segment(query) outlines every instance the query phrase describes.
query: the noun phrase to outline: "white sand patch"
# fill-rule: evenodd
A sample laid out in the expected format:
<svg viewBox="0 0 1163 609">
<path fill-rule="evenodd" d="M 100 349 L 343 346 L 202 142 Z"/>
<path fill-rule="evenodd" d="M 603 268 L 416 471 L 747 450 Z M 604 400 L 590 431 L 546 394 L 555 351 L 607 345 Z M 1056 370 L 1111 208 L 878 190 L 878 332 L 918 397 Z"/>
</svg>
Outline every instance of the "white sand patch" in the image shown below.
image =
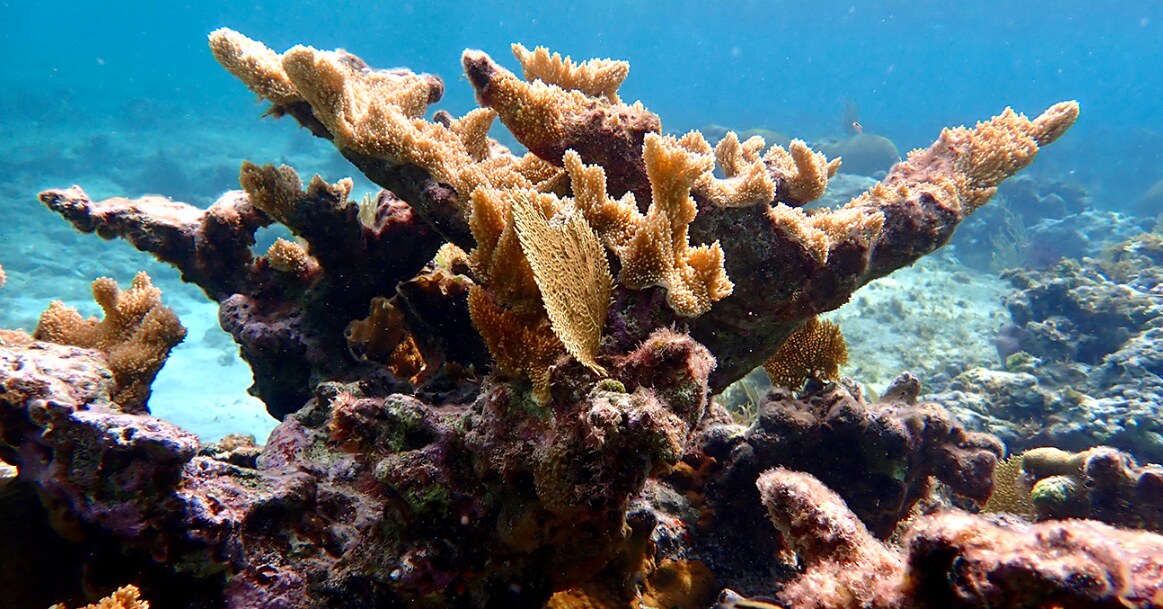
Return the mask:
<svg viewBox="0 0 1163 609">
<path fill-rule="evenodd" d="M 997 367 L 1000 363 L 994 343 L 998 327 L 1011 320 L 1002 303 L 1003 297 L 1013 289 L 1008 283 L 995 276 L 978 272 L 960 265 L 948 252 L 936 252 L 914 265 L 871 283 L 858 291 L 850 302 L 826 317 L 840 324 L 848 344 L 850 357 L 842 372 L 880 392 L 902 371 L 911 371 L 926 384 L 939 375 L 954 376 L 964 370 L 976 366 Z"/>
<path fill-rule="evenodd" d="M 205 442 L 216 441 L 228 433 L 251 434 L 261 445 L 278 422 L 267 413 L 261 401 L 246 393 L 253 380 L 251 369 L 237 356 L 237 347 L 229 336 L 219 328 L 217 321 L 217 305 L 209 302 L 186 303 L 180 318 L 188 330 L 187 339 L 176 348 L 152 385 L 153 392 L 149 404 L 153 414 L 196 434 Z"/>
</svg>

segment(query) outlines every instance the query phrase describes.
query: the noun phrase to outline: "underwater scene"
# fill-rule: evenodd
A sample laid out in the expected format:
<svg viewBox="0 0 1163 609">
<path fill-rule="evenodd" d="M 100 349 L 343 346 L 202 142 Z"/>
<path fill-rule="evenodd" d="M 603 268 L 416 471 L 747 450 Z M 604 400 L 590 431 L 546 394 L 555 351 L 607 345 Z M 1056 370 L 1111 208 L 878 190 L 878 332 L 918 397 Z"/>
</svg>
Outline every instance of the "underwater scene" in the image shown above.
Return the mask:
<svg viewBox="0 0 1163 609">
<path fill-rule="evenodd" d="M 1163 4 L 1156 2 L 787 2 L 390 2 L 305 0 L 167 3 L 58 1 L 1 3 L 0 133 L 0 609 L 542 609 L 724 609 L 1163 608 L 1163 69 Z"/>
</svg>

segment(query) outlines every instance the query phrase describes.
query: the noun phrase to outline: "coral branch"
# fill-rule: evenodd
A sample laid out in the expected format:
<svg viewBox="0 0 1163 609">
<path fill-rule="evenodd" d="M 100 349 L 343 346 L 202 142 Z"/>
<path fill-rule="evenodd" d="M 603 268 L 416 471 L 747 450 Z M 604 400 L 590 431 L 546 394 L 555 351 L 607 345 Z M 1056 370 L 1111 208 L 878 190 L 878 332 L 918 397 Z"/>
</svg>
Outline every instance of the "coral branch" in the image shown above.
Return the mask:
<svg viewBox="0 0 1163 609">
<path fill-rule="evenodd" d="M 181 271 L 183 280 L 198 285 L 214 300 L 243 289 L 252 257 L 249 247 L 254 244 L 254 232 L 273 222 L 239 193 L 227 193 L 207 210 L 160 197 L 149 196 L 138 199 L 113 198 L 94 203 L 78 186 L 64 190 L 48 190 L 38 195 L 41 202 L 73 224 L 78 230 L 88 233 L 95 232 L 104 239 L 123 238 L 140 250 L 154 254 L 159 260 L 172 264 Z"/>
<path fill-rule="evenodd" d="M 849 510 L 841 498 L 811 475 L 778 468 L 761 474 L 756 484 L 771 522 L 804 563 L 805 573 L 787 585 L 780 591 L 780 600 L 798 608 L 876 607 L 881 608 L 897 607 L 900 581 L 904 571 L 903 559 L 871 535 L 860 520 Z"/>
<path fill-rule="evenodd" d="M 621 256 L 623 265 L 619 280 L 626 287 L 637 288 L 659 285 L 667 288 L 668 301 L 672 309 L 680 315 L 691 317 L 701 315 L 710 309 L 712 303 L 729 295 L 734 287 L 723 270 L 723 252 L 717 240 L 708 246 L 691 247 L 688 238 L 688 227 L 698 211 L 690 194 L 691 186 L 711 170 L 711 159 L 690 152 L 684 146 L 684 141 L 650 134 L 646 138 L 643 154 L 652 191 L 650 208 L 623 250 Z"/>
<path fill-rule="evenodd" d="M 916 151 L 895 167 L 881 183 L 840 209 L 809 214 L 785 206 L 732 208 L 700 204 L 700 210 L 690 228 L 692 241 L 709 242 L 747 226 L 748 237 L 721 240 L 727 273 L 732 278 L 748 277 L 748 281 L 735 280 L 735 292 L 692 323 L 692 335 L 711 348 L 720 362 L 712 383 L 718 389 L 760 365 L 800 323 L 820 312 L 840 307 L 861 285 L 908 265 L 946 243 L 959 223 L 992 196 L 999 182 L 1031 163 L 1038 149 L 1064 133 L 1079 115 L 1077 102 L 1062 102 L 1032 121 L 1008 109 L 997 117 L 974 128 L 947 129 L 929 149 Z M 750 336 L 751 341 L 735 341 L 735 337 Z"/>
<path fill-rule="evenodd" d="M 614 104 L 621 103 L 616 91 L 628 75 L 630 67 L 628 62 L 596 59 L 574 64 L 569 57 L 563 57 L 557 53 L 551 53 L 546 47 L 538 47 L 531 51 L 519 44 L 513 44 L 511 48 L 516 59 L 521 63 L 525 80 L 530 81 L 537 80 L 566 89 L 576 89 L 591 97 L 605 96 Z"/>
<path fill-rule="evenodd" d="M 610 192 L 615 198 L 632 191 L 643 200 L 648 200 L 649 185 L 641 152 L 646 134 L 660 132 L 660 119 L 638 103 L 628 106 L 606 96 L 597 97 L 576 89 L 567 89 L 541 81 L 525 82 L 494 62 L 486 53 L 466 50 L 462 57 L 464 69 L 481 105 L 496 110 L 500 119 L 519 141 L 540 158 L 560 166 L 566 150 L 575 150 L 585 162 L 606 168 Z"/>
<path fill-rule="evenodd" d="M 191 435 L 111 401 L 118 360 L 97 353 L 0 333 L 0 458 L 19 468 L 11 488 L 38 498 L 85 563 L 100 564 L 119 582 L 148 568 L 162 582 L 142 592 L 161 607 L 172 582 L 185 605 L 301 609 L 324 607 L 545 607 L 548 599 L 702 606 L 716 577 L 759 589 L 781 570 L 760 560 L 778 549 L 757 495 L 804 565 L 780 594 L 795 607 L 913 607 L 923 595 L 953 606 L 1144 603 L 1158 600 L 1160 541 L 1078 522 L 1025 528 L 953 513 L 915 523 L 908 558 L 879 542 L 930 495 L 934 477 L 962 502 L 985 500 L 1002 447 L 994 437 L 965 431 L 938 405 L 916 403 L 921 384 L 906 376 L 880 402 L 870 403 L 847 381 L 830 382 L 844 353 L 836 333 L 805 322 L 846 302 L 856 289 L 942 246 L 963 219 L 1075 121 L 1077 103 L 1059 104 L 1032 121 L 1009 110 L 971 129 L 955 128 L 893 168 L 883 182 L 839 209 L 803 209 L 822 194 L 839 164 L 795 140 L 786 148 L 728 134 L 714 149 L 699 132 L 665 137 L 658 116 L 617 96 L 629 65 L 609 59 L 578 63 L 545 50 L 513 47 L 526 81 L 478 51 L 464 51 L 461 63 L 482 107 L 459 117 L 427 110 L 444 94 L 441 79 L 403 69 L 377 71 L 350 53 L 297 46 L 281 54 L 228 29 L 209 36 L 215 59 L 256 93 L 336 148 L 372 181 L 389 189 L 356 203 L 348 181 L 301 180 L 292 168 L 244 163 L 238 192 L 229 192 L 207 210 L 154 197 L 91 202 L 79 189 L 43 192 L 40 199 L 83 231 L 123 238 L 177 267 L 219 304 L 219 320 L 253 368 L 256 393 L 282 422 L 262 449 L 233 442 L 200 447 Z M 774 375 L 807 387 L 799 397 L 778 389 L 769 394 L 751 428 L 730 424 L 709 395 L 766 361 L 801 327 L 783 355 L 796 371 Z M 137 313 L 104 281 L 94 291 L 112 323 Z M 279 222 L 296 236 L 252 254 L 257 229 Z M 55 307 L 47 316 L 41 336 L 65 335 L 80 319 Z M 530 152 L 519 157 L 487 136 L 496 117 Z"/>
<path fill-rule="evenodd" d="M 34 335 L 37 339 L 67 345 L 96 349 L 105 353 L 116 384 L 112 399 L 128 412 L 148 412 L 147 404 L 150 394 L 150 386 L 174 347 L 186 337 L 186 331 L 173 311 L 161 304 L 161 291 L 153 286 L 148 275 L 143 272 L 136 274 L 129 289 L 121 291 L 114 280 L 101 277 L 92 283 L 93 297 L 105 313 L 104 319 L 83 319 L 77 310 L 56 301 L 42 314 Z"/>
</svg>

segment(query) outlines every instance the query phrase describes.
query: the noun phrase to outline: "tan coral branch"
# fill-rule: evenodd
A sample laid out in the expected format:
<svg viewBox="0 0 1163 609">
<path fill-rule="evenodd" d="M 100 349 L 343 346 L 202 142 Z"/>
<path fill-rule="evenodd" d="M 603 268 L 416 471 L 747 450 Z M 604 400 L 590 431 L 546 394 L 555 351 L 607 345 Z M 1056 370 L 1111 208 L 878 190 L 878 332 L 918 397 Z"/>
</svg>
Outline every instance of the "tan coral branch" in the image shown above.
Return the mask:
<svg viewBox="0 0 1163 609">
<path fill-rule="evenodd" d="M 126 585 L 114 591 L 110 596 L 106 597 L 95 603 L 87 605 L 77 609 L 149 609 L 150 605 L 149 602 L 141 599 L 139 589 L 133 585 Z M 66 609 L 65 604 L 56 604 L 49 609 Z"/>
<path fill-rule="evenodd" d="M 620 251 L 632 237 L 643 217 L 639 211 L 633 193 L 626 192 L 620 199 L 614 199 L 608 195 L 606 187 L 606 173 L 600 165 L 585 165 L 577 151 L 568 150 L 564 157 L 564 164 L 569 176 L 574 195 L 575 205 L 585 216 L 588 222 L 601 238 L 605 245 L 615 251 Z"/>
<path fill-rule="evenodd" d="M 777 195 L 779 200 L 793 206 L 801 206 L 816 200 L 822 196 L 826 190 L 828 179 L 834 176 L 840 167 L 840 159 L 827 160 L 822 153 L 814 152 L 801 140 L 796 139 L 791 142 L 787 150 L 775 145 L 764 155 L 763 160 L 770 172 L 778 178 L 782 186 Z"/>
<path fill-rule="evenodd" d="M 567 56 L 563 58 L 559 53 L 552 53 L 545 47 L 536 47 L 532 52 L 520 44 L 513 44 L 512 49 L 514 56 L 522 66 L 524 78 L 528 81 L 539 80 L 548 84 L 556 85 L 564 89 L 576 89 L 592 97 L 605 96 L 613 103 L 620 103 L 617 90 L 628 75 L 630 67 L 628 62 L 605 59 L 594 59 L 576 64 Z"/>
<path fill-rule="evenodd" d="M 708 172 L 695 186 L 696 191 L 703 197 L 716 205 L 724 207 L 742 207 L 751 205 L 771 203 L 775 197 L 776 186 L 764 162 L 759 155 L 766 142 L 760 137 L 756 136 L 741 143 L 734 132 L 729 132 L 714 149 L 715 161 L 724 173 L 724 179 L 718 179 Z"/>
<path fill-rule="evenodd" d="M 707 312 L 713 302 L 728 296 L 734 288 L 724 270 L 722 249 L 717 241 L 709 245 L 690 247 L 687 230 L 698 209 L 690 195 L 691 187 L 711 169 L 713 158 L 692 152 L 686 147 L 690 140 L 647 134 L 643 154 L 651 186 L 652 201 L 645 217 L 637 227 L 634 235 L 620 253 L 623 266 L 619 282 L 634 289 L 657 285 L 666 287 L 668 303 L 680 315 L 691 317 Z"/>
<path fill-rule="evenodd" d="M 371 158 L 387 160 L 394 164 L 417 166 L 429 172 L 434 178 L 453 187 L 464 201 L 478 185 L 529 187 L 535 185 L 526 174 L 542 175 L 546 172 L 538 165 L 507 154 L 495 154 L 487 133 L 495 113 L 486 109 L 474 111 L 459 119 L 433 123 L 422 118 L 426 108 L 443 94 L 443 83 L 437 78 L 404 70 L 373 70 L 357 57 L 344 51 L 326 51 L 298 45 L 282 55 L 231 30 L 221 29 L 210 35 L 210 46 L 219 62 L 249 87 L 278 106 L 294 104 L 309 106 L 310 112 L 294 114 L 301 121 L 308 120 L 316 134 L 332 139 L 337 147 L 358 157 L 363 168 Z"/>
<path fill-rule="evenodd" d="M 135 276 L 129 289 L 121 291 L 113 279 L 101 277 L 92 283 L 93 297 L 105 313 L 104 319 L 83 319 L 77 310 L 55 300 L 41 316 L 33 337 L 39 340 L 95 349 L 105 352 L 117 386 L 112 399 L 128 412 L 145 412 L 152 382 L 173 348 L 185 338 L 186 331 L 173 311 L 161 304 L 161 291 L 153 286 L 148 275 L 142 271 Z"/>
<path fill-rule="evenodd" d="M 304 100 L 283 68 L 281 56 L 263 44 L 227 28 L 220 28 L 209 35 L 209 43 L 213 56 L 229 72 L 245 84 L 249 89 L 278 106 L 289 105 Z"/>
</svg>

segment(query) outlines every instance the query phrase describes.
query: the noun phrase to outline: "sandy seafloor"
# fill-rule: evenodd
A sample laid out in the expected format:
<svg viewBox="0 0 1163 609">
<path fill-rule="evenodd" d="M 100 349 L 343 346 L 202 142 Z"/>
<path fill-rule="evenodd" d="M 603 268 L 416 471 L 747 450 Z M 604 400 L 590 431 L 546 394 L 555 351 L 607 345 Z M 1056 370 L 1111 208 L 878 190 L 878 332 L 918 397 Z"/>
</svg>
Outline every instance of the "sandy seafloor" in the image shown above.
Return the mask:
<svg viewBox="0 0 1163 609">
<path fill-rule="evenodd" d="M 174 308 L 189 331 L 152 386 L 151 412 L 212 441 L 228 433 L 253 434 L 261 442 L 277 422 L 266 414 L 262 404 L 245 392 L 252 379 L 231 338 L 217 326 L 217 307 L 195 287 L 181 283 L 175 270 L 124 243 L 76 233 L 67 222 L 48 211 L 35 198 L 40 190 L 80 184 L 92 198 L 162 194 L 205 207 L 224 191 L 237 186 L 236 169 L 243 159 L 290 164 L 305 178 L 319 171 L 328 182 L 350 176 L 356 179 L 355 199 L 375 189 L 325 143 L 312 137 L 289 121 L 260 120 L 256 120 L 241 133 L 237 126 L 186 116 L 135 126 L 131 134 L 120 132 L 117 124 L 0 124 L 0 157 L 10 163 L 10 180 L 0 184 L 0 213 L 7 220 L 0 225 L 0 263 L 8 271 L 8 285 L 0 289 L 0 327 L 33 329 L 39 314 L 52 299 L 59 299 L 89 315 L 99 313 L 89 294 L 89 283 L 98 276 L 112 276 L 124 287 L 138 270 L 146 270 L 163 291 L 163 302 Z M 999 367 L 994 341 L 997 329 L 1009 319 L 1001 300 L 1012 289 L 994 273 L 961 266 L 949 246 L 914 265 L 870 284 L 828 317 L 840 323 L 849 345 L 850 361 L 841 371 L 878 393 L 902 371 L 912 371 L 928 387 L 974 366 Z M 843 175 L 835 181 L 831 204 L 841 204 L 875 180 Z M 256 253 L 263 253 L 276 234 L 273 230 L 260 233 Z M 160 109 L 142 110 L 148 116 Z"/>
<path fill-rule="evenodd" d="M 967 369 L 980 366 L 997 368 L 1001 363 L 994 342 L 998 328 L 1011 319 L 1001 300 L 1014 289 L 995 275 L 963 267 L 945 248 L 907 268 L 873 282 L 858 291 L 850 302 L 826 317 L 840 324 L 849 348 L 849 363 L 840 371 L 879 393 L 902 371 L 913 372 L 924 385 L 929 385 L 939 377 L 950 378 Z"/>
</svg>

